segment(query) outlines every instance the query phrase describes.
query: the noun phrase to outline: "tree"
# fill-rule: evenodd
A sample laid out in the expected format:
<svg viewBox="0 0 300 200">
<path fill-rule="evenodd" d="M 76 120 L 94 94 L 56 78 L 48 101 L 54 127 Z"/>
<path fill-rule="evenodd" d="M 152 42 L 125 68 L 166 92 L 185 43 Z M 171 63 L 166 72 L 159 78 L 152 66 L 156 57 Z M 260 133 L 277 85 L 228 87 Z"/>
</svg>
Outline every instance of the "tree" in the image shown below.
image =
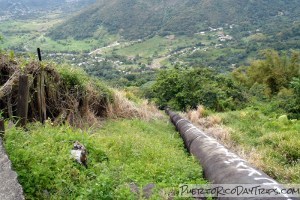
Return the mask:
<svg viewBox="0 0 300 200">
<path fill-rule="evenodd" d="M 259 60 L 255 61 L 247 68 L 243 67 L 238 69 L 233 72 L 233 75 L 237 80 L 246 85 L 250 88 L 256 83 L 265 85 L 267 89 L 266 93 L 270 96 L 276 95 L 283 88 L 288 88 L 291 81 L 293 77 L 299 76 L 300 62 L 300 54 L 294 51 L 289 58 L 287 55 L 280 56 L 279 53 L 273 50 L 263 51 L 264 60 Z"/>
<path fill-rule="evenodd" d="M 300 104 L 300 76 L 298 77 L 293 78 L 293 80 L 291 82 L 291 87 L 294 89 L 295 95 L 298 97 L 299 101 Z"/>
<path fill-rule="evenodd" d="M 296 118 L 300 119 L 300 75 L 299 77 L 293 78 L 293 80 L 291 82 L 291 87 L 292 87 L 294 91 L 294 95 L 293 98 L 290 103 L 292 105 L 290 105 L 288 110 L 291 118 Z"/>
<path fill-rule="evenodd" d="M 239 87 L 236 86 L 232 79 L 227 76 L 219 75 L 211 69 L 205 68 L 191 68 L 187 69 L 181 68 L 171 68 L 173 69 L 162 70 L 159 74 L 152 88 L 155 101 L 161 106 L 169 106 L 174 109 L 179 110 L 186 110 L 189 108 L 196 108 L 200 104 L 214 110 L 221 111 L 229 109 L 236 109 L 245 99 L 242 92 Z"/>
<path fill-rule="evenodd" d="M 254 61 L 249 67 L 245 67 L 239 68 L 232 73 L 234 79 L 239 81 L 243 85 L 248 86 L 250 97 L 259 102 L 266 101 L 270 103 L 276 107 L 276 109 L 281 109 L 287 112 L 288 116 L 291 118 L 300 118 L 300 54 L 297 52 L 292 52 L 290 56 L 284 55 L 280 56 L 278 52 L 272 50 L 264 52 L 264 60 Z"/>
</svg>

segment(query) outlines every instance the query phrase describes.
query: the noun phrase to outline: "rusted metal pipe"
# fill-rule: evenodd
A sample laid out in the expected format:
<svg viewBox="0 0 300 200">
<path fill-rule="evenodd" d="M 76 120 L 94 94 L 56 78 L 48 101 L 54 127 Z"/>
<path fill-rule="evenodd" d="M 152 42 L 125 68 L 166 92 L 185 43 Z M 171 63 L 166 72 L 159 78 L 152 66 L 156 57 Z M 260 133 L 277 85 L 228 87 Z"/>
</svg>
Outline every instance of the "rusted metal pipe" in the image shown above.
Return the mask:
<svg viewBox="0 0 300 200">
<path fill-rule="evenodd" d="M 206 178 L 213 184 L 257 184 L 272 188 L 282 188 L 282 186 L 276 181 L 260 170 L 256 169 L 252 166 L 246 161 L 230 151 L 214 139 L 208 136 L 202 131 L 196 127 L 189 121 L 183 118 L 174 112 L 166 108 L 166 113 L 169 115 L 172 122 L 176 127 L 184 141 L 185 145 L 189 152 L 197 158 L 200 162 L 203 168 L 205 178 Z M 278 199 L 286 200 L 291 199 L 300 199 L 298 198 L 293 198 L 286 195 L 281 195 Z M 257 200 L 263 198 L 257 197 L 247 198 L 237 198 L 240 199 L 248 199 Z M 274 199 L 274 197 L 272 198 L 267 197 L 262 199 L 269 200 Z M 232 199 L 223 197 L 219 199 Z"/>
</svg>

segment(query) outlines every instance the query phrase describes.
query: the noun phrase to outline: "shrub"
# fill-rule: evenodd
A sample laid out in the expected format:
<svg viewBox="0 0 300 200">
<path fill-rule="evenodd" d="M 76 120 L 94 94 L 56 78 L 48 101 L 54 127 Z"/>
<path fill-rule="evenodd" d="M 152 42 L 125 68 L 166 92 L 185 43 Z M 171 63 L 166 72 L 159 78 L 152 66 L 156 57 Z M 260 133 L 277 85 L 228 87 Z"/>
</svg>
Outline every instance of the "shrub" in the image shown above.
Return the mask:
<svg viewBox="0 0 300 200">
<path fill-rule="evenodd" d="M 291 81 L 293 77 L 299 76 L 300 58 L 300 54 L 295 52 L 289 56 L 285 55 L 280 56 L 279 53 L 273 50 L 263 51 L 264 60 L 257 60 L 252 63 L 248 68 L 242 68 L 234 71 L 233 73 L 234 77 L 242 83 L 246 84 L 250 88 L 256 83 L 265 85 L 267 90 L 265 91 L 269 96 L 276 95 L 282 87 L 288 88 Z"/>
<path fill-rule="evenodd" d="M 80 68 L 76 68 L 68 66 L 61 66 L 57 68 L 58 71 L 61 76 L 61 78 L 65 85 L 69 88 L 76 88 L 85 89 L 88 83 L 90 78 L 88 76 L 84 71 L 84 70 Z"/>
<path fill-rule="evenodd" d="M 45 92 L 46 109 L 47 117 L 49 117 L 57 123 L 68 121 L 72 124 L 82 127 L 86 124 L 90 125 L 96 122 L 96 117 L 101 117 L 106 116 L 107 105 L 112 101 L 112 91 L 100 81 L 90 77 L 81 69 L 68 66 L 57 66 L 51 63 L 43 62 L 42 64 L 34 60 L 27 60 L 20 58 L 11 59 L 10 56 L 4 54 L 0 54 L 2 61 L 0 64 L 0 82 L 4 83 L 8 83 L 6 89 L 0 91 L 0 109 L 4 111 L 3 115 L 6 117 L 10 117 L 17 115 L 16 110 L 16 102 L 18 97 L 17 93 L 18 87 L 18 76 L 21 74 L 25 74 L 29 76 L 29 80 L 34 84 L 30 84 L 30 103 L 28 117 L 29 121 L 35 121 L 39 119 L 37 107 L 38 103 L 38 98 L 37 91 L 41 90 L 40 86 L 42 85 Z M 43 76 L 44 83 L 41 82 L 42 78 Z M 3 98 L 7 96 L 11 98 Z"/>
<path fill-rule="evenodd" d="M 224 75 L 219 75 L 213 70 L 206 68 L 199 68 L 181 69 L 171 68 L 173 69 L 162 70 L 159 74 L 155 83 L 152 87 L 154 99 L 157 104 L 161 106 L 168 106 L 178 110 L 186 110 L 189 108 L 195 109 L 200 104 L 210 109 L 221 111 L 235 109 L 242 106 L 245 100 L 246 100 L 241 88 L 234 83 L 230 78 Z"/>
</svg>

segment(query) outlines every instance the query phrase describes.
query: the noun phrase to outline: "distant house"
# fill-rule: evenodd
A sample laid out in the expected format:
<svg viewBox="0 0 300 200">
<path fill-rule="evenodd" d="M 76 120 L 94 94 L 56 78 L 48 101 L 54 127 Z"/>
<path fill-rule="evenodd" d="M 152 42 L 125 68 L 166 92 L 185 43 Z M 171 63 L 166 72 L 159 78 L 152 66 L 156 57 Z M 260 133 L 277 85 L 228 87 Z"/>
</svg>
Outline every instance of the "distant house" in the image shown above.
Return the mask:
<svg viewBox="0 0 300 200">
<path fill-rule="evenodd" d="M 194 33 L 197 35 L 205 35 L 206 34 L 203 30 L 202 32 Z"/>
<path fill-rule="evenodd" d="M 165 37 L 167 38 L 166 39 L 170 40 L 174 40 L 175 39 L 175 35 L 169 35 Z"/>
<path fill-rule="evenodd" d="M 209 28 L 211 32 L 217 31 L 217 29 L 210 27 Z"/>
<path fill-rule="evenodd" d="M 222 42 L 226 41 L 234 39 L 233 38 L 233 37 L 229 35 L 224 35 L 226 36 L 219 36 L 218 40 Z"/>
</svg>

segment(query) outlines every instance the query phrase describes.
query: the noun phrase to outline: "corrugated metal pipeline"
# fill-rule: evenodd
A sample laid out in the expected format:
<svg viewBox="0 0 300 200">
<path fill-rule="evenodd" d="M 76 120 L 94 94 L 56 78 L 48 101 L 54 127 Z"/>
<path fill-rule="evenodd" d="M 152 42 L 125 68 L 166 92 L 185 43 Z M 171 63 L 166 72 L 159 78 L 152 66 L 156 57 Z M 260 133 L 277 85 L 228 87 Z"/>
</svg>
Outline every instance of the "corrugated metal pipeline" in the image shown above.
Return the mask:
<svg viewBox="0 0 300 200">
<path fill-rule="evenodd" d="M 222 145 L 199 129 L 194 126 L 191 122 L 183 118 L 177 114 L 173 112 L 166 108 L 166 112 L 170 117 L 172 122 L 176 127 L 184 141 L 185 145 L 189 152 L 197 158 L 200 162 L 203 168 L 205 178 L 206 178 L 213 184 L 256 184 L 269 186 L 272 188 L 277 187 L 282 188 L 279 183 L 261 171 L 256 169 L 249 164 L 244 160 L 235 154 L 231 152 Z M 244 198 L 245 199 L 262 199 L 266 200 L 277 199 L 300 199 L 298 198 L 291 198 L 286 195 L 282 195 L 281 198 L 258 198 L 260 197 Z M 243 199 L 242 197 L 237 199 Z M 223 197 L 222 199 L 227 199 Z"/>
</svg>

